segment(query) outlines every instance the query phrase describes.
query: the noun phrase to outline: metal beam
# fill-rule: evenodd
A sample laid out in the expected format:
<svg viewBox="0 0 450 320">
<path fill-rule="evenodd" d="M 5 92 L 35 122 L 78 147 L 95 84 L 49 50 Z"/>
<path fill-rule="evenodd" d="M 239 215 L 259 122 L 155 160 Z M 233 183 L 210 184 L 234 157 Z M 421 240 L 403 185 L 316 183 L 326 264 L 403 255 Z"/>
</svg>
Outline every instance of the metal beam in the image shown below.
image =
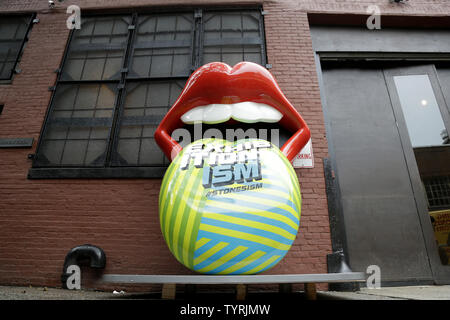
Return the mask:
<svg viewBox="0 0 450 320">
<path fill-rule="evenodd" d="M 342 61 L 349 60 L 353 61 L 355 60 L 378 61 L 378 60 L 385 61 L 450 61 L 450 53 L 412 53 L 404 52 L 406 53 L 398 52 L 317 52 L 320 57 L 320 61 Z"/>
<path fill-rule="evenodd" d="M 153 284 L 167 284 L 171 283 L 178 284 L 261 284 L 300 283 L 327 283 L 350 282 L 361 282 L 366 281 L 366 274 L 362 272 L 353 272 L 349 273 L 310 274 L 263 275 L 221 275 L 217 276 L 213 275 L 137 275 L 115 274 L 105 274 L 99 281 L 109 283 L 121 283 L 134 284 L 138 283 Z"/>
<path fill-rule="evenodd" d="M 162 167 L 118 167 L 96 168 L 44 168 L 31 168 L 28 173 L 28 179 L 106 179 L 110 178 L 115 179 L 123 179 L 121 178 L 133 179 L 162 178 L 167 170 L 167 167 L 160 166 Z"/>
</svg>

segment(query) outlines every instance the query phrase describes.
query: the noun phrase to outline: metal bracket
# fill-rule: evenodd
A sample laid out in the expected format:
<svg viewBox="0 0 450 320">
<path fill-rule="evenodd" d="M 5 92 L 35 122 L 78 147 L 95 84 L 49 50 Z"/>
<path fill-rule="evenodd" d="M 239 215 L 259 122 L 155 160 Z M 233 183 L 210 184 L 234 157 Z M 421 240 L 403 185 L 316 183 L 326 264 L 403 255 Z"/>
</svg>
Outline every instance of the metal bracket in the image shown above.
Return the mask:
<svg viewBox="0 0 450 320">
<path fill-rule="evenodd" d="M 265 16 L 265 15 L 269 14 L 269 12 L 264 10 L 262 10 L 261 13 L 261 15 Z"/>
<path fill-rule="evenodd" d="M 51 91 L 55 91 L 56 90 L 56 86 L 51 86 L 47 88 L 49 89 L 47 90 Z"/>
<path fill-rule="evenodd" d="M 266 64 L 265 68 L 266 66 L 266 69 L 272 69 L 272 64 Z"/>
<path fill-rule="evenodd" d="M 15 74 L 19 74 L 23 71 L 19 68 L 15 68 L 14 71 Z"/>
<path fill-rule="evenodd" d="M 352 273 L 352 271 L 346 262 L 346 259 L 344 255 L 343 250 L 339 250 L 327 255 L 327 261 L 328 271 L 332 274 L 339 274 Z M 330 283 L 330 290 L 335 291 L 342 291 L 351 292 L 358 291 L 360 287 L 359 283 L 353 282 L 346 283 Z"/>
<path fill-rule="evenodd" d="M 36 18 L 31 21 L 33 22 L 31 23 L 36 24 L 40 22 L 40 19 L 38 18 Z"/>
<path fill-rule="evenodd" d="M 33 144 L 34 138 L 0 138 L 0 148 L 31 148 Z"/>
<path fill-rule="evenodd" d="M 123 68 L 119 71 L 122 73 L 128 73 L 129 69 L 127 68 Z"/>
<path fill-rule="evenodd" d="M 76 266 L 77 271 L 80 272 L 79 263 L 88 259 L 90 268 L 104 269 L 106 265 L 106 256 L 103 250 L 99 247 L 89 244 L 85 244 L 71 249 L 67 255 L 64 261 L 63 270 L 61 277 L 63 288 L 70 289 L 80 289 L 80 287 L 73 286 L 72 285 L 70 277 L 73 275 L 73 270 L 72 266 Z M 81 284 L 78 282 L 78 286 Z"/>
<path fill-rule="evenodd" d="M 128 28 L 128 30 L 135 30 L 136 26 L 134 25 L 129 25 Z"/>
<path fill-rule="evenodd" d="M 194 19 L 201 19 L 202 17 L 202 11 L 200 10 L 196 10 L 194 14 Z"/>
</svg>

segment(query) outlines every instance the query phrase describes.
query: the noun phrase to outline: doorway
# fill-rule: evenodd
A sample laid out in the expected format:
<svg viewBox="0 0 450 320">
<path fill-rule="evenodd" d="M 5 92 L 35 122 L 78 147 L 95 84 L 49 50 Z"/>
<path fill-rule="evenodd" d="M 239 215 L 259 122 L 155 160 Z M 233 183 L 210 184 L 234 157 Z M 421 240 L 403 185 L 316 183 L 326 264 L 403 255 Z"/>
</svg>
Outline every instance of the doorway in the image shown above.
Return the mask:
<svg viewBox="0 0 450 320">
<path fill-rule="evenodd" d="M 394 63 L 378 61 L 364 62 L 321 61 L 322 73 L 322 95 L 332 162 L 340 192 L 348 252 L 349 263 L 354 270 L 364 270 L 369 265 L 375 264 L 381 267 L 382 283 L 450 283 L 450 267 L 448 262 L 450 255 L 450 143 L 449 139 L 450 125 L 450 68 L 443 64 L 398 62 Z"/>
</svg>

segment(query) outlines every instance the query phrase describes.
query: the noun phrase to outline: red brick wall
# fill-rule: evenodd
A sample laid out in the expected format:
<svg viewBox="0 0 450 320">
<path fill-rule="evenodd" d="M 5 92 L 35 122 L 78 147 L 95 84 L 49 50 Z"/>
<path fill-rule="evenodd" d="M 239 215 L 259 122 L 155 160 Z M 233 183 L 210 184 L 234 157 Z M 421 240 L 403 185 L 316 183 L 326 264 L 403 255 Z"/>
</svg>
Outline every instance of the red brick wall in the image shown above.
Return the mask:
<svg viewBox="0 0 450 320">
<path fill-rule="evenodd" d="M 57 2 L 58 10 L 49 11 L 45 0 L 8 0 L 0 2 L 0 12 L 37 11 L 40 22 L 33 26 L 20 66 L 23 72 L 15 76 L 12 84 L 0 85 L 0 103 L 6 104 L 0 118 L 0 137 L 35 137 L 34 149 L 0 149 L 0 284 L 60 286 L 60 277 L 65 256 L 69 249 L 80 244 L 90 243 L 103 247 L 107 256 L 106 273 L 167 274 L 188 274 L 192 273 L 174 259 L 167 248 L 160 231 L 157 204 L 160 179 L 87 180 L 27 180 L 27 173 L 32 163 L 26 155 L 34 152 L 51 94 L 47 88 L 54 85 L 56 75 L 53 71 L 59 67 L 69 32 L 64 25 L 67 18 L 64 8 L 73 3 L 81 5 L 82 9 L 145 6 L 149 4 L 172 5 L 186 3 L 178 0 L 153 1 L 147 0 L 92 0 Z M 268 62 L 273 65 L 272 71 L 289 100 L 296 106 L 311 128 L 316 168 L 298 170 L 303 199 L 301 227 L 293 247 L 284 259 L 268 273 L 326 273 L 326 255 L 331 252 L 331 246 L 322 159 L 328 155 L 319 90 L 306 12 L 327 13 L 364 13 L 369 4 L 382 4 L 382 14 L 441 15 L 450 13 L 448 1 L 412 1 L 406 5 L 387 4 L 387 1 L 266 1 L 263 8 L 268 11 L 265 20 Z M 83 287 L 109 288 L 118 286 L 101 286 L 90 283 L 96 274 L 85 269 Z M 189 4 L 248 4 L 256 1 L 200 1 L 190 0 Z"/>
</svg>

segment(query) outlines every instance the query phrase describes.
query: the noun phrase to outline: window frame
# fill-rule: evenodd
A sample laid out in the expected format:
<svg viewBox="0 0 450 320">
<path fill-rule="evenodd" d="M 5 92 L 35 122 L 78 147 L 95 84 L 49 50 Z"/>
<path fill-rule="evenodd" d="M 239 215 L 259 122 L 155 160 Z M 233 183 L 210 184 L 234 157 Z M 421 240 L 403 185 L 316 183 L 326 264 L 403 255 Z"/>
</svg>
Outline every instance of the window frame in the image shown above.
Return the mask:
<svg viewBox="0 0 450 320">
<path fill-rule="evenodd" d="M 36 13 L 0 13 L 0 19 L 3 17 L 7 18 L 14 17 L 20 17 L 24 19 L 28 19 L 28 21 L 23 39 L 22 39 L 16 55 L 14 65 L 10 73 L 8 78 L 0 78 L 0 85 L 5 84 L 11 84 L 14 78 L 14 75 L 19 73 L 22 71 L 18 67 L 22 57 L 23 52 L 25 48 L 25 45 L 29 38 L 29 35 L 33 25 L 36 18 Z"/>
<path fill-rule="evenodd" d="M 162 178 L 168 166 L 152 166 L 148 165 L 134 166 L 115 166 L 113 155 L 117 148 L 125 103 L 127 84 L 133 83 L 142 84 L 148 82 L 169 80 L 173 81 L 180 80 L 186 81 L 192 72 L 201 66 L 203 57 L 203 37 L 204 33 L 202 17 L 207 12 L 243 12 L 247 11 L 259 13 L 259 32 L 261 60 L 261 65 L 266 66 L 267 61 L 264 24 L 264 15 L 261 6 L 241 7 L 210 7 L 206 8 L 198 7 L 181 8 L 177 10 L 135 10 L 119 12 L 108 14 L 91 12 L 84 15 L 87 17 L 94 17 L 130 16 L 132 28 L 128 30 L 122 64 L 120 79 L 112 81 L 119 84 L 114 92 L 116 95 L 110 132 L 107 142 L 106 158 L 103 167 L 57 165 L 47 167 L 39 165 L 37 160 L 42 146 L 43 135 L 46 131 L 53 109 L 56 91 L 59 85 L 70 84 L 79 85 L 85 83 L 90 84 L 111 82 L 111 80 L 90 80 L 70 81 L 62 80 L 62 72 L 69 54 L 75 30 L 71 30 L 60 66 L 57 70 L 57 78 L 54 86 L 48 89 L 53 91 L 41 130 L 36 152 L 32 155 L 33 163 L 28 173 L 28 179 L 78 178 L 85 178 L 92 179 L 99 178 L 103 179 L 110 178 Z M 193 33 L 192 44 L 189 48 L 191 56 L 191 69 L 188 76 L 158 77 L 128 77 L 128 71 L 132 69 L 133 56 L 135 49 L 135 39 L 138 27 L 137 23 L 140 15 L 153 14 L 157 13 L 178 14 L 193 14 Z"/>
</svg>

